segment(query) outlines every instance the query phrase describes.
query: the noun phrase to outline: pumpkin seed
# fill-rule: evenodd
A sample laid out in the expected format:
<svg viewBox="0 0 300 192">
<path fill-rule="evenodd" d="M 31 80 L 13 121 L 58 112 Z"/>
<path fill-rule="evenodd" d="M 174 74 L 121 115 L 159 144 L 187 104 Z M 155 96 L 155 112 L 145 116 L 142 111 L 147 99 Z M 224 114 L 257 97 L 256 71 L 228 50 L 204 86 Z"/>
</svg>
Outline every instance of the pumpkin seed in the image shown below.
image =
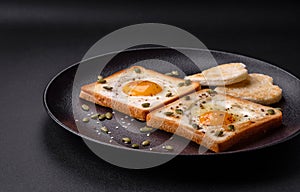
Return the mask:
<svg viewBox="0 0 300 192">
<path fill-rule="evenodd" d="M 146 133 L 151 131 L 154 130 L 150 127 L 144 127 L 140 128 L 140 130 L 141 133 Z"/>
<path fill-rule="evenodd" d="M 139 148 L 139 144 L 137 144 L 135 143 L 131 145 L 132 148 L 137 149 Z"/>
<path fill-rule="evenodd" d="M 122 142 L 126 144 L 130 144 L 131 143 L 131 139 L 127 137 L 123 137 L 125 138 L 122 138 Z"/>
<path fill-rule="evenodd" d="M 192 124 L 192 127 L 197 130 L 202 129 L 198 124 Z"/>
<path fill-rule="evenodd" d="M 134 68 L 134 71 L 137 73 L 141 73 L 141 69 L 139 68 Z"/>
<path fill-rule="evenodd" d="M 191 85 L 192 81 L 188 79 L 186 80 L 184 81 L 186 82 L 184 82 L 186 86 L 187 86 Z"/>
<path fill-rule="evenodd" d="M 190 96 L 185 96 L 185 98 L 184 96 L 185 100 L 190 100 L 191 99 Z"/>
<path fill-rule="evenodd" d="M 215 136 L 219 137 L 223 136 L 223 133 L 225 133 L 221 130 L 219 130 L 215 132 Z"/>
<path fill-rule="evenodd" d="M 111 118 L 112 120 L 113 114 L 111 112 L 107 112 L 105 115 L 106 119 L 110 120 Z"/>
<path fill-rule="evenodd" d="M 100 116 L 99 114 L 99 120 L 101 120 L 101 121 L 106 119 L 106 115 L 105 114 L 101 114 Z"/>
<path fill-rule="evenodd" d="M 97 119 L 99 116 L 99 114 L 93 114 L 91 117 L 91 119 Z"/>
<path fill-rule="evenodd" d="M 81 120 L 85 123 L 89 122 L 89 118 L 86 117 Z"/>
<path fill-rule="evenodd" d="M 185 85 L 185 83 L 184 82 L 180 82 L 179 84 L 178 82 L 178 87 L 181 87 Z"/>
<path fill-rule="evenodd" d="M 84 104 L 81 106 L 84 111 L 89 111 L 89 109 L 90 109 L 88 105 Z"/>
<path fill-rule="evenodd" d="M 173 115 L 173 112 L 165 112 L 164 114 L 167 116 L 169 116 Z"/>
<path fill-rule="evenodd" d="M 229 125 L 228 128 L 230 131 L 234 131 L 235 129 L 234 125 Z"/>
<path fill-rule="evenodd" d="M 169 92 L 164 96 L 169 97 L 173 96 L 172 95 L 172 94 L 173 93 Z"/>
<path fill-rule="evenodd" d="M 172 71 L 171 74 L 175 76 L 178 76 L 179 74 L 179 72 L 177 71 Z"/>
<path fill-rule="evenodd" d="M 171 151 L 173 150 L 173 146 L 169 145 L 166 145 L 165 148 L 166 150 Z"/>
<path fill-rule="evenodd" d="M 216 95 L 218 93 L 214 90 L 210 90 L 212 89 L 209 90 L 206 92 L 212 96 Z"/>
<path fill-rule="evenodd" d="M 175 112 L 178 114 L 183 114 L 183 110 L 181 109 L 175 109 Z"/>
<path fill-rule="evenodd" d="M 114 88 L 110 86 L 103 86 L 104 89 L 108 90 L 112 90 Z"/>
<path fill-rule="evenodd" d="M 104 126 L 105 127 L 101 127 L 100 130 L 105 133 L 107 134 L 108 133 L 108 129 Z"/>
<path fill-rule="evenodd" d="M 274 115 L 275 113 L 276 112 L 272 109 L 268 109 L 267 112 L 269 115 Z"/>
<path fill-rule="evenodd" d="M 168 73 L 165 73 L 165 75 L 172 76 L 179 76 L 179 72 L 177 71 L 172 71 Z"/>
<path fill-rule="evenodd" d="M 146 140 L 142 142 L 142 146 L 146 146 L 150 145 L 150 141 L 148 140 Z"/>
<path fill-rule="evenodd" d="M 142 103 L 142 105 L 141 103 L 142 107 L 146 108 L 150 106 L 150 103 Z"/>
<path fill-rule="evenodd" d="M 106 80 L 104 79 L 98 79 L 97 82 L 102 84 L 106 83 Z"/>
</svg>

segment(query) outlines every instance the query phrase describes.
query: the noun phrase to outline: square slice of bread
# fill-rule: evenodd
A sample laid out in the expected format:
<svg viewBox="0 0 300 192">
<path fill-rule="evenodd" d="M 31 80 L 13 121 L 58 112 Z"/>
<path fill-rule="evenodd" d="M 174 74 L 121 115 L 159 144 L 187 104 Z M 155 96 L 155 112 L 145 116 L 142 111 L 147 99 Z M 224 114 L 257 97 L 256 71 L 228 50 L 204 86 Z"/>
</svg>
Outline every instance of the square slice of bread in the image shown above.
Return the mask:
<svg viewBox="0 0 300 192">
<path fill-rule="evenodd" d="M 183 96 L 199 89 L 200 89 L 200 84 L 196 82 L 193 82 L 178 78 L 173 77 L 139 66 L 134 66 L 120 71 L 119 71 L 107 77 L 105 77 L 101 83 L 95 82 L 82 86 L 79 97 L 83 99 L 121 112 L 137 119 L 144 121 L 146 120 L 146 115 L 155 109 L 163 106 Z"/>
<path fill-rule="evenodd" d="M 282 123 L 282 113 L 280 110 L 235 97 L 218 93 L 209 89 L 204 89 L 193 93 L 192 93 L 176 101 L 154 111 L 153 111 L 147 115 L 147 125 L 156 128 L 184 137 L 201 145 L 214 152 L 220 152 L 228 150 L 233 146 L 239 143 L 251 140 L 263 135 L 267 130 L 280 126 Z"/>
</svg>

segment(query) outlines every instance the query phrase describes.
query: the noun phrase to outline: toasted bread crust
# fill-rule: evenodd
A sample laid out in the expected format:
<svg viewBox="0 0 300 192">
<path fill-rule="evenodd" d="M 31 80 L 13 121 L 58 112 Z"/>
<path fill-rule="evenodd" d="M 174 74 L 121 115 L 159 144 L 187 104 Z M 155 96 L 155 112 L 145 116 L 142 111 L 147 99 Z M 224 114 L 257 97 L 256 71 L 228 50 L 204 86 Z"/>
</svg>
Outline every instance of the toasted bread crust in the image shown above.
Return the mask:
<svg viewBox="0 0 300 192">
<path fill-rule="evenodd" d="M 119 100 L 117 96 L 114 97 L 103 94 L 99 89 L 99 85 L 96 81 L 95 83 L 88 84 L 81 87 L 81 91 L 79 97 L 83 99 L 97 104 L 103 106 L 108 107 L 123 113 L 140 120 L 144 121 L 146 120 L 146 116 L 149 112 L 154 110 L 162 106 L 174 101 L 183 96 L 189 93 L 197 90 L 200 88 L 200 84 L 192 81 L 191 85 L 177 95 L 173 96 L 161 101 L 160 103 L 155 105 L 148 108 L 143 108 L 139 107 L 127 102 L 123 102 Z M 109 82 L 115 79 L 119 78 L 119 76 L 123 74 L 128 70 L 133 70 L 134 68 L 138 68 L 141 70 L 145 71 L 148 75 L 153 76 L 158 76 L 158 78 L 163 78 L 167 79 L 172 82 L 174 82 L 174 85 L 177 86 L 177 83 L 182 81 L 182 79 L 164 75 L 154 71 L 138 66 L 134 66 L 126 70 L 122 70 L 115 73 L 105 78 Z"/>
<path fill-rule="evenodd" d="M 197 73 L 186 77 L 186 79 L 189 79 L 193 81 L 200 82 L 201 85 L 210 86 L 221 86 L 233 84 L 244 80 L 248 78 L 248 72 L 245 65 L 241 63 L 226 63 L 228 64 L 223 64 L 210 68 L 206 70 L 202 71 L 202 73 Z"/>
<path fill-rule="evenodd" d="M 255 73 L 253 73 L 248 76 L 247 80 L 242 81 L 238 83 L 230 85 L 223 87 L 218 87 L 214 90 L 220 93 L 227 94 L 254 102 L 259 103 L 264 105 L 268 105 L 276 103 L 280 101 L 282 97 L 282 90 L 279 86 L 275 85 L 273 85 L 273 78 L 267 75 Z"/>
<path fill-rule="evenodd" d="M 176 106 L 178 102 L 182 102 L 181 99 L 170 104 L 164 107 L 151 112 L 147 116 L 147 125 L 153 127 L 184 137 L 215 152 L 220 152 L 225 151 L 238 144 L 244 142 L 248 142 L 264 134 L 271 129 L 278 127 L 282 124 L 282 115 L 281 111 L 272 108 L 267 106 L 263 106 L 259 104 L 237 98 L 232 96 L 226 95 L 226 99 L 238 101 L 242 105 L 250 105 L 256 108 L 258 107 L 265 110 L 272 109 L 275 111 L 275 115 L 269 115 L 255 121 L 249 121 L 236 125 L 236 131 L 231 135 L 222 140 L 217 140 L 204 132 L 195 129 L 190 125 L 186 125 L 182 123 L 178 120 L 174 118 L 164 117 L 158 115 L 158 112 L 163 110 L 172 106 Z M 200 94 L 207 90 L 199 90 L 196 94 Z"/>
</svg>

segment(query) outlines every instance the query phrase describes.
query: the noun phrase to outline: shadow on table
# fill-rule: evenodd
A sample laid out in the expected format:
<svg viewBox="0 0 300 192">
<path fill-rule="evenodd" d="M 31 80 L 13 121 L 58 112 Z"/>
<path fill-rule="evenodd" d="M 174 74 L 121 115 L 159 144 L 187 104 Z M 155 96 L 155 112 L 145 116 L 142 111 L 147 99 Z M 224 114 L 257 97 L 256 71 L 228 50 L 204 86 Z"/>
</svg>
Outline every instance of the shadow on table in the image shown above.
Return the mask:
<svg viewBox="0 0 300 192">
<path fill-rule="evenodd" d="M 264 149 L 244 153 L 212 156 L 178 156 L 166 163 L 157 167 L 146 169 L 129 169 L 118 167 L 108 163 L 97 156 L 89 149 L 81 138 L 69 132 L 55 124 L 50 118 L 46 118 L 43 130 L 43 137 L 46 150 L 50 158 L 54 159 L 60 169 L 64 169 L 69 173 L 80 176 L 80 181 L 97 184 L 101 181 L 105 180 L 112 183 L 118 180 L 120 186 L 126 187 L 131 183 L 135 185 L 148 186 L 152 184 L 156 184 L 172 186 L 176 188 L 173 184 L 180 185 L 180 183 L 195 185 L 209 186 L 213 185 L 230 186 L 237 184 L 241 185 L 249 183 L 272 183 L 291 176 L 295 173 L 299 172 L 298 167 L 293 167 L 299 163 L 299 157 L 294 153 L 297 148 L 296 144 L 299 145 L 299 140 L 294 139 L 281 144 Z"/>
</svg>

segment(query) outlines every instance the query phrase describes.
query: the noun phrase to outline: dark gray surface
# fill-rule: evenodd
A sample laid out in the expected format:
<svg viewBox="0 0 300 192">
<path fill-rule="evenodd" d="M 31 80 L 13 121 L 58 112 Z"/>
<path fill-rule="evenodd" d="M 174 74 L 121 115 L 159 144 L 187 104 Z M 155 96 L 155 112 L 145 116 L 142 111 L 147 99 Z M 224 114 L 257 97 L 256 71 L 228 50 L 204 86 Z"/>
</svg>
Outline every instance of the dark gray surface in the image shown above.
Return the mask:
<svg viewBox="0 0 300 192">
<path fill-rule="evenodd" d="M 252 191 L 299 191 L 300 165 L 299 136 L 283 144 L 259 151 L 220 158 L 205 158 L 201 161 L 176 159 L 160 167 L 144 170 L 129 170 L 113 166 L 94 155 L 85 145 L 80 138 L 57 126 L 48 116 L 42 104 L 42 94 L 47 83 L 58 72 L 81 59 L 90 46 L 104 35 L 126 25 L 144 22 L 160 22 L 178 26 L 192 33 L 202 40 L 208 48 L 237 53 L 260 59 L 281 67 L 300 78 L 298 48 L 299 42 L 299 6 L 288 2 L 284 4 L 265 4 L 251 3 L 240 5 L 233 3 L 195 5 L 186 3 L 184 5 L 151 3 L 115 3 L 110 5 L 92 2 L 82 3 L 75 2 L 61 4 L 53 1 L 47 4 L 35 3 L 20 4 L 14 3 L 1 3 L 0 22 L 1 89 L 0 170 L 0 191 Z"/>
</svg>

